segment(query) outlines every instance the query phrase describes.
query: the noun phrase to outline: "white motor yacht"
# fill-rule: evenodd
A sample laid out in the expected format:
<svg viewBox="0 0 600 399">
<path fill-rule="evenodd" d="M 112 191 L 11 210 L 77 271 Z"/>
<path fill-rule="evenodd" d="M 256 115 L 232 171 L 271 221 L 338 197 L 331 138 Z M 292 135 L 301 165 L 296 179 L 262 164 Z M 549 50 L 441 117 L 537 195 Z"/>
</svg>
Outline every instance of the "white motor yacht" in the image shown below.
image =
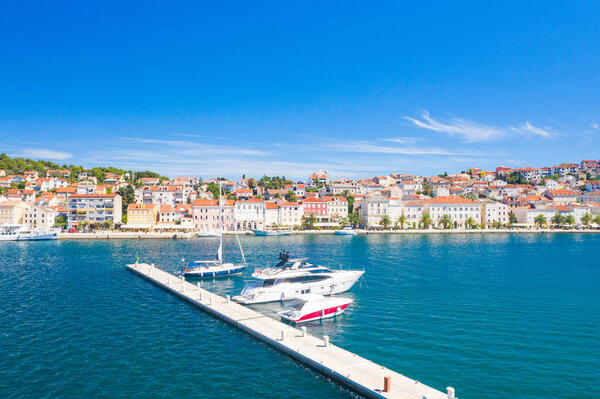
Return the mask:
<svg viewBox="0 0 600 399">
<path fill-rule="evenodd" d="M 329 295 L 341 293 L 350 289 L 365 272 L 361 270 L 333 270 L 326 267 L 314 265 L 306 262 L 304 258 L 298 259 L 283 259 L 276 267 L 254 271 L 253 276 L 259 280 L 246 284 L 240 295 L 232 298 L 237 302 L 247 304 L 261 303 L 296 299 L 299 295 L 312 294 Z"/>
</svg>

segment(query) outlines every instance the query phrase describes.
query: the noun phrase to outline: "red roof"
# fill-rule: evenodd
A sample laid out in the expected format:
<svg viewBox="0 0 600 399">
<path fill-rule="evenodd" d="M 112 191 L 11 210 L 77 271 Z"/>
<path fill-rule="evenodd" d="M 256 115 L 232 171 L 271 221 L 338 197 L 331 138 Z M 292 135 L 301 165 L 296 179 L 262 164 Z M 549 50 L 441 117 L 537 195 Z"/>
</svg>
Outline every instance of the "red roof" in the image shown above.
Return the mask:
<svg viewBox="0 0 600 399">
<path fill-rule="evenodd" d="M 71 198 L 113 198 L 117 196 L 117 194 L 74 194 L 69 197 Z"/>
<path fill-rule="evenodd" d="M 468 204 L 474 204 L 477 202 L 458 196 L 440 196 L 427 200 L 427 203 L 438 204 L 457 204 L 461 203 Z"/>
<path fill-rule="evenodd" d="M 266 209 L 278 209 L 278 205 L 276 203 L 270 202 L 265 202 Z"/>
</svg>

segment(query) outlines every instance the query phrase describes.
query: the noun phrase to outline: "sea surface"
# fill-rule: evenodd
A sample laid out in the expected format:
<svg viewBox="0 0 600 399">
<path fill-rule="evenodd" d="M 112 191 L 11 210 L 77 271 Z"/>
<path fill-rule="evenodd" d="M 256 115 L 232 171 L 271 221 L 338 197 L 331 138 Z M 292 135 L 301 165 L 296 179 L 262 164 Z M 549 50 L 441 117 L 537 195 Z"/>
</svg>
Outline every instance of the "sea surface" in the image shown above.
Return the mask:
<svg viewBox="0 0 600 399">
<path fill-rule="evenodd" d="M 365 280 L 345 294 L 354 297 L 357 304 L 340 317 L 306 325 L 314 335 L 329 334 L 333 343 L 440 390 L 452 385 L 461 399 L 490 398 L 600 398 L 600 235 L 569 234 L 453 235 L 407 235 L 240 237 L 249 265 L 258 268 L 275 264 L 279 252 L 287 249 L 292 257 L 308 257 L 318 264 L 366 270 Z M 179 261 L 213 258 L 219 242 L 214 237 L 188 240 L 121 240 L 21 242 L 0 242 L 0 398 L 350 398 L 356 395 L 124 269 L 125 264 L 134 262 L 137 253 L 141 260 L 171 271 L 177 269 Z M 220 293 L 238 294 L 251 270 L 243 277 L 202 282 L 204 287 Z M 225 259 L 240 261 L 240 254 L 234 237 L 225 237 Z M 252 306 L 274 316 L 280 303 Z"/>
</svg>

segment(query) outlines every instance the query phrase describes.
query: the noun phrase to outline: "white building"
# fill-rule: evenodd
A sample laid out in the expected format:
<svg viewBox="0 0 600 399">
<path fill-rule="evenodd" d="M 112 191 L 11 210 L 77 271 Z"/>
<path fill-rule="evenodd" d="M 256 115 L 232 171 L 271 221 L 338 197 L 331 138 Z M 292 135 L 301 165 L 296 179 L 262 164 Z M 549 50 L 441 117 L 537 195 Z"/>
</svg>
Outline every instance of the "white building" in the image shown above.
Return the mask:
<svg viewBox="0 0 600 399">
<path fill-rule="evenodd" d="M 23 218 L 23 224 L 42 230 L 46 230 L 53 227 L 55 223 L 56 218 L 58 215 L 58 211 L 52 208 L 44 206 L 34 206 L 24 211 Z"/>
<path fill-rule="evenodd" d="M 480 224 L 481 204 L 477 202 L 457 196 L 446 196 L 444 197 L 436 197 L 425 201 L 426 206 L 426 210 L 429 214 L 434 225 L 437 226 L 443 215 L 448 215 L 453 222 L 455 228 L 462 228 L 466 227 L 466 221 L 471 217 L 476 223 Z"/>
<path fill-rule="evenodd" d="M 182 204 L 186 204 L 188 197 L 184 191 L 184 185 L 179 185 L 177 186 L 146 186 L 136 189 L 136 202 L 146 204 L 153 203 L 157 205 L 167 205 L 176 206 Z"/>
<path fill-rule="evenodd" d="M 499 202 L 491 201 L 482 202 L 481 213 L 481 223 L 488 228 L 490 228 L 494 222 L 498 222 L 502 224 L 507 224 L 509 221 L 509 209 L 508 205 Z"/>
<path fill-rule="evenodd" d="M 381 219 L 385 216 L 389 216 L 389 199 L 381 194 L 380 192 L 374 192 L 365 196 L 365 197 L 361 202 L 359 208 L 359 214 L 363 220 L 363 225 L 367 228 L 376 226 L 380 226 Z"/>
<path fill-rule="evenodd" d="M 279 225 L 291 227 L 295 226 L 299 226 L 302 224 L 303 208 L 301 203 L 287 202 L 289 201 L 282 201 L 279 205 Z"/>
<path fill-rule="evenodd" d="M 402 206 L 403 208 L 403 212 L 406 221 L 406 225 L 410 227 L 418 227 L 419 223 L 423 216 L 425 207 L 425 201 L 421 200 L 414 200 L 410 201 L 404 201 Z"/>
<path fill-rule="evenodd" d="M 516 218 L 518 223 L 523 224 L 531 225 L 531 226 L 535 225 L 535 218 L 542 214 L 545 217 L 548 224 L 550 224 L 552 219 L 555 214 L 555 210 L 551 208 L 533 208 L 529 206 L 525 207 L 518 207 L 513 209 L 513 212 Z"/>
<path fill-rule="evenodd" d="M 122 211 L 122 201 L 121 196 L 114 194 L 73 194 L 69 196 L 68 203 L 69 214 L 68 215 L 68 223 L 69 227 L 76 227 L 79 221 L 98 222 L 111 221 L 115 224 L 121 223 Z"/>
<path fill-rule="evenodd" d="M 237 226 L 237 230 L 260 229 L 258 230 L 264 229 L 265 223 L 265 201 L 257 198 L 252 198 L 245 201 L 235 201 L 235 221 Z"/>
<path fill-rule="evenodd" d="M 0 203 L 0 224 L 22 224 L 23 222 L 24 212 L 30 207 L 26 203 L 19 200 L 6 200 L 1 202 Z"/>
<path fill-rule="evenodd" d="M 327 202 L 327 215 L 331 221 L 337 221 L 348 216 L 348 202 L 344 197 L 340 196 L 326 196 L 322 198 Z"/>
</svg>

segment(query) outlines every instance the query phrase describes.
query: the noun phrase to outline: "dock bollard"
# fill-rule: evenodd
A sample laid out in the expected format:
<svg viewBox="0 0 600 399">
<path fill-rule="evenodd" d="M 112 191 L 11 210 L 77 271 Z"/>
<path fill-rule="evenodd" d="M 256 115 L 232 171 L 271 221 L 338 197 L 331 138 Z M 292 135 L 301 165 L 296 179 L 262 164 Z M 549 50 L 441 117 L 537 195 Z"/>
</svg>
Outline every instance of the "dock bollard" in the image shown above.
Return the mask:
<svg viewBox="0 0 600 399">
<path fill-rule="evenodd" d="M 182 276 L 182 293 L 186 292 L 185 291 L 185 278 L 186 277 Z"/>
<path fill-rule="evenodd" d="M 230 295 L 226 295 L 226 300 L 229 305 L 230 302 Z"/>
<path fill-rule="evenodd" d="M 455 389 L 451 387 L 447 387 L 447 398 L 450 399 L 455 399 Z"/>
<path fill-rule="evenodd" d="M 209 301 L 208 305 L 211 306 L 212 304 L 212 297 L 209 297 Z"/>
<path fill-rule="evenodd" d="M 167 280 L 167 285 L 170 285 L 171 283 L 171 279 L 169 276 Z"/>
<path fill-rule="evenodd" d="M 285 336 L 285 331 L 283 330 L 281 330 L 281 341 L 283 341 Z"/>
<path fill-rule="evenodd" d="M 391 377 L 387 376 L 385 376 L 384 379 L 384 387 L 383 392 L 390 392 L 391 382 Z"/>
<path fill-rule="evenodd" d="M 307 330 L 305 326 L 302 326 L 301 329 L 301 333 L 302 335 L 300 336 L 304 337 L 306 336 L 306 332 Z"/>
<path fill-rule="evenodd" d="M 197 286 L 199 294 L 199 299 L 201 302 L 202 298 L 202 293 L 200 285 L 200 281 L 199 283 L 198 281 Z"/>
<path fill-rule="evenodd" d="M 324 335 L 323 338 L 324 343 L 324 347 L 328 347 L 329 345 L 329 337 L 328 335 Z"/>
</svg>

